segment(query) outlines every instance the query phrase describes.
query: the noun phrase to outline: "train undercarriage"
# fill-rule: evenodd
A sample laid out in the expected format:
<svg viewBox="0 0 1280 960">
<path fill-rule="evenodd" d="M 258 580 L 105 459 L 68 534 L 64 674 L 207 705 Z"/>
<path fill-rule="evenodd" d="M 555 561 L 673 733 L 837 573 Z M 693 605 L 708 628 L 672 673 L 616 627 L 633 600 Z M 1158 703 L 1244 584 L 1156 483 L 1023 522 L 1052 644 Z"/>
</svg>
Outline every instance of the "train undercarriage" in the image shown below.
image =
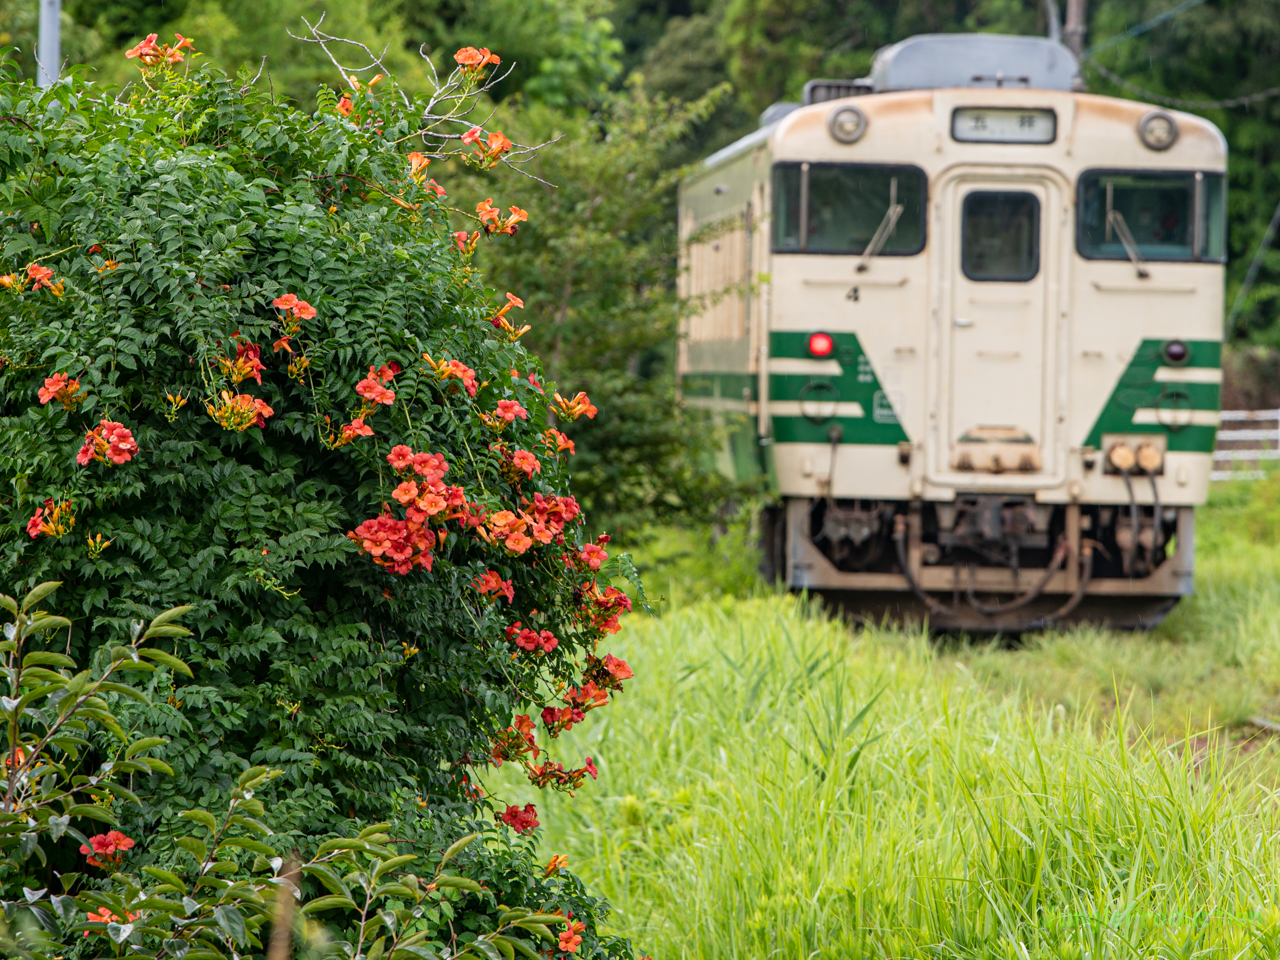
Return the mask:
<svg viewBox="0 0 1280 960">
<path fill-rule="evenodd" d="M 1146 504 L 1044 504 L 1029 496 L 976 493 L 958 494 L 953 502 L 790 498 L 764 513 L 761 527 L 765 574 L 792 587 L 819 594 L 851 615 L 867 621 L 927 621 L 932 630 L 1014 633 L 1076 623 L 1092 623 L 1120 629 L 1150 629 L 1159 623 L 1183 595 L 1191 594 L 1194 565 L 1194 508 Z"/>
</svg>

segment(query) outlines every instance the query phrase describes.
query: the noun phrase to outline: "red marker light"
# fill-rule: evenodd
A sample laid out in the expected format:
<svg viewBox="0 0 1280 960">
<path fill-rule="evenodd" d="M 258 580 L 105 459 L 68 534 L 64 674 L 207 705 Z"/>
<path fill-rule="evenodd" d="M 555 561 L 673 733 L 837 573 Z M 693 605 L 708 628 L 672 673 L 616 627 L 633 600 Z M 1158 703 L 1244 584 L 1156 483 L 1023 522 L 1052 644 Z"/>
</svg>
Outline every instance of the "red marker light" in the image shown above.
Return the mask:
<svg viewBox="0 0 1280 960">
<path fill-rule="evenodd" d="M 834 342 L 832 336 L 824 332 L 815 332 L 809 337 L 808 344 L 808 348 L 811 355 L 815 357 L 826 357 L 831 355 L 834 350 Z"/>
</svg>

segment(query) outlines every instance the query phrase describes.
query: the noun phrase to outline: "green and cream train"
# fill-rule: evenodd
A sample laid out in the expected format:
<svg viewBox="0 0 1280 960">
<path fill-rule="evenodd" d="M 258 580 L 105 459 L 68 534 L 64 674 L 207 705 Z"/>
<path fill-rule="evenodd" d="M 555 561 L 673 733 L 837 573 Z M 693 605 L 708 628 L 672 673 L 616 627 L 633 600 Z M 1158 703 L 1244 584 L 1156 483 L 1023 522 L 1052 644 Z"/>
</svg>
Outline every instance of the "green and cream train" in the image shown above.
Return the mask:
<svg viewBox="0 0 1280 960">
<path fill-rule="evenodd" d="M 762 525 L 767 568 L 791 587 L 821 592 L 870 617 L 925 617 L 942 629 L 1019 630 L 1080 619 L 1133 628 L 1154 625 L 1192 587 L 1195 507 L 1206 499 L 1219 412 L 1227 149 L 1219 129 L 1200 117 L 1082 91 L 1074 56 L 1054 39 L 983 35 L 917 36 L 879 52 L 868 79 L 809 82 L 803 104 L 777 104 L 763 115 L 760 129 L 710 157 L 681 185 L 681 294 L 689 303 L 677 350 L 683 402 L 715 411 L 726 438 L 719 466 L 740 479 L 767 474 L 783 505 L 765 512 Z"/>
</svg>

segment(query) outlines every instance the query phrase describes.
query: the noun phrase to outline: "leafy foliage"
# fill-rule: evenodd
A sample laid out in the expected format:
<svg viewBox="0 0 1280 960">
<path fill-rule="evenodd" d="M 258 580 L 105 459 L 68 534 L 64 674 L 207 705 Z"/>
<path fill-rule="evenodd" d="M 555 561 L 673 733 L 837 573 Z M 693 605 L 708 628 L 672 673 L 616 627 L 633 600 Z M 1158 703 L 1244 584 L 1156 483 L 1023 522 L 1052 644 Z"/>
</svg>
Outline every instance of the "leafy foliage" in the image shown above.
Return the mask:
<svg viewBox="0 0 1280 960">
<path fill-rule="evenodd" d="M 189 833 L 175 841 L 183 856 L 167 869 L 126 860 L 136 841 L 117 830 L 87 838 L 78 827 L 88 819 L 117 824 L 112 804 L 140 802 L 119 780 L 123 775 L 169 773 L 167 764 L 145 754 L 165 744 L 164 737 L 134 737 L 123 730 L 110 701 L 125 698 L 146 701 L 146 695 L 123 679 L 127 672 L 191 674 L 184 662 L 154 647 L 156 641 L 190 634 L 175 622 L 192 608 L 178 607 L 130 627 L 131 642 L 114 647 L 97 677 L 64 654 L 41 648 L 72 624 L 36 606 L 60 585 L 49 581 L 33 589 L 21 602 L 0 594 L 0 604 L 12 617 L 0 646 L 9 693 L 0 703 L 6 716 L 4 801 L 0 808 L 0 947 L 6 956 L 35 960 L 65 956 L 83 939 L 112 955 L 222 958 L 261 954 L 270 926 L 273 957 L 287 957 L 295 933 L 312 954 L 331 952 L 328 930 L 298 921 L 313 917 L 340 918 L 336 946 L 348 956 L 384 956 L 391 960 L 447 960 L 523 956 L 538 959 L 542 940 L 558 947 L 574 935 L 594 946 L 594 931 L 544 900 L 541 909 L 504 906 L 479 882 L 444 869 L 479 838 L 478 832 L 464 835 L 426 863 L 430 880 L 409 871 L 425 858 L 396 850 L 386 824 L 371 824 L 354 836 L 328 839 L 305 864 L 287 863 L 278 851 L 279 838 L 262 820 L 267 808 L 254 794 L 280 774 L 258 765 L 238 776 L 221 817 L 200 808 L 179 815 Z M 87 864 L 108 874 L 105 884 L 70 871 L 58 874 L 61 895 L 25 876 L 34 857 L 43 865 L 62 838 L 80 842 Z M 480 901 L 494 917 L 483 932 L 459 938 L 449 923 L 468 897 Z M 101 762 L 91 776 L 78 771 L 92 750 L 94 734 L 111 738 L 113 759 Z M 573 879 L 548 868 L 541 893 L 573 892 Z M 310 897 L 294 912 L 308 879 L 326 893 Z M 567 926 L 558 939 L 548 924 Z"/>
<path fill-rule="evenodd" d="M 421 135 L 425 104 L 358 86 L 309 116 L 278 104 L 243 78 L 168 69 L 166 48 L 139 48 L 144 80 L 124 103 L 76 81 L 43 93 L 8 79 L 0 87 L 0 234 L 6 323 L 0 330 L 0 471 L 3 475 L 0 575 L 28 585 L 57 574 L 74 617 L 66 653 L 91 658 L 129 624 L 192 597 L 191 635 L 174 639 L 174 653 L 197 670 L 196 683 L 168 675 L 153 682 L 157 702 L 129 718 L 172 738 L 159 754 L 175 771 L 134 781 L 143 806 L 122 821 L 141 834 L 172 832 L 182 811 L 228 803 L 245 769 L 271 765 L 283 773 L 264 788 L 266 824 L 310 843 L 345 826 L 399 815 L 406 840 L 437 847 L 473 827 L 489 805 L 473 776 L 500 748 L 547 783 L 572 790 L 590 769 L 543 760 L 522 710 L 581 713 L 607 702 L 630 671 L 595 648 L 630 602 L 607 583 L 630 568 L 598 543 L 584 544 L 553 422 L 595 409 L 585 398 L 553 403 L 549 385 L 469 262 L 482 233 L 453 237 L 425 154 L 403 155 L 403 141 Z M 536 889 L 527 857 L 476 866 L 523 899 Z M 427 148 L 437 159 L 450 155 L 449 125 L 437 117 Z M 474 91 L 481 78 L 463 66 L 448 80 Z"/>
</svg>

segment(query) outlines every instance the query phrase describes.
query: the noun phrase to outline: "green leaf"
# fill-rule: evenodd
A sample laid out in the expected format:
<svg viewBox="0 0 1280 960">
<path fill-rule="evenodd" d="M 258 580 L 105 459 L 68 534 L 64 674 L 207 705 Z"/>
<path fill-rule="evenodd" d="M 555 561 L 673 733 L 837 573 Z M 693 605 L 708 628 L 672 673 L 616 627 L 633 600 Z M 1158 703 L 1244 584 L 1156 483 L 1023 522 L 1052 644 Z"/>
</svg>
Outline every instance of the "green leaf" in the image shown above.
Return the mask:
<svg viewBox="0 0 1280 960">
<path fill-rule="evenodd" d="M 62 585 L 62 581 L 47 581 L 37 586 L 28 593 L 21 602 L 21 612 L 25 613 L 35 604 L 55 591 Z"/>
<path fill-rule="evenodd" d="M 185 883 L 176 875 L 167 871 L 154 867 L 142 867 L 142 872 L 146 874 L 173 886 L 180 892 L 185 895 L 188 889 Z"/>
<path fill-rule="evenodd" d="M 507 938 L 500 935 L 495 934 L 491 936 L 490 940 L 500 951 L 506 960 L 514 960 L 514 949 L 512 943 Z"/>
<path fill-rule="evenodd" d="M 0 606 L 7 610 L 11 613 L 15 615 L 19 613 L 19 608 L 15 599 L 7 595 L 0 594 Z"/>
<path fill-rule="evenodd" d="M 301 912 L 305 914 L 309 914 L 335 908 L 358 909 L 353 900 L 349 897 L 337 895 L 328 895 L 312 900 L 303 906 Z"/>
<path fill-rule="evenodd" d="M 74 669 L 76 665 L 76 661 L 67 656 L 50 651 L 33 651 L 23 656 L 23 665 L 24 669 L 39 665 L 52 666 Z"/>
<path fill-rule="evenodd" d="M 238 786 L 243 790 L 253 789 L 258 784 L 262 782 L 271 772 L 269 768 L 264 766 L 253 766 L 244 771 L 238 778 Z"/>
<path fill-rule="evenodd" d="M 160 614 L 152 620 L 150 626 L 153 628 L 164 625 L 184 615 L 195 608 L 189 605 L 185 605 L 172 608 Z"/>
<path fill-rule="evenodd" d="M 224 905 L 214 908 L 214 918 L 219 928 L 240 947 L 248 944 L 248 937 L 243 916 L 235 906 L 229 905 Z"/>
<path fill-rule="evenodd" d="M 357 835 L 357 839 L 365 840 L 377 834 L 385 832 L 391 826 L 387 823 L 378 823 L 367 826 Z"/>
<path fill-rule="evenodd" d="M 225 848 L 238 848 L 247 850 L 269 858 L 277 856 L 276 850 L 260 842 L 249 838 L 235 837 L 222 841 L 215 852 L 220 852 Z"/>
<path fill-rule="evenodd" d="M 468 878 L 450 875 L 436 878 L 434 882 L 437 888 L 451 888 L 462 889 L 474 892 L 480 892 L 482 889 L 481 885 L 477 882 Z"/>
<path fill-rule="evenodd" d="M 530 960 L 543 960 L 542 954 L 538 953 L 527 943 L 523 940 L 518 938 L 508 938 L 508 941 L 515 950 Z"/>
<path fill-rule="evenodd" d="M 186 836 L 176 840 L 176 844 L 193 855 L 199 864 L 204 864 L 207 859 L 208 852 L 207 847 L 203 842 L 196 838 L 191 836 Z"/>
<path fill-rule="evenodd" d="M 183 819 L 196 822 L 206 827 L 211 833 L 216 834 L 218 828 L 216 820 L 212 814 L 207 811 L 198 809 L 181 811 L 178 816 Z"/>
<path fill-rule="evenodd" d="M 334 838 L 321 844 L 317 851 L 317 858 L 333 851 L 359 851 L 366 850 L 368 846 L 366 843 L 350 838 Z"/>
<path fill-rule="evenodd" d="M 373 870 L 371 877 L 372 882 L 376 883 L 380 877 L 389 871 L 397 869 L 417 859 L 417 856 L 412 854 L 404 854 L 387 860 L 379 861 Z"/>
<path fill-rule="evenodd" d="M 152 660 L 188 677 L 193 677 L 193 673 L 187 664 L 178 658 L 166 652 L 150 648 L 140 648 L 138 652 L 139 656 Z"/>
<path fill-rule="evenodd" d="M 158 737 L 146 737 L 136 741 L 125 750 L 125 758 L 131 758 L 144 751 L 164 744 L 168 742 L 168 738 Z"/>
<path fill-rule="evenodd" d="M 115 825 L 118 821 L 108 808 L 94 804 L 75 804 L 65 812 L 73 818 L 87 818 Z"/>
<path fill-rule="evenodd" d="M 528 919 L 515 923 L 517 927 L 533 933 L 551 942 L 556 942 L 558 939 L 546 925 Z M 557 918 L 558 920 L 563 921 L 563 918 Z"/>
<path fill-rule="evenodd" d="M 143 634 L 142 640 L 152 639 L 158 637 L 181 637 L 190 636 L 191 632 L 188 628 L 178 625 L 170 625 L 168 626 L 152 627 Z"/>
<path fill-rule="evenodd" d="M 302 872 L 317 879 L 333 894 L 350 898 L 350 889 L 331 868 L 323 864 L 309 864 L 302 867 Z"/>
<path fill-rule="evenodd" d="M 479 833 L 473 833 L 463 836 L 457 840 L 447 848 L 443 855 L 440 863 L 438 869 L 442 869 L 455 855 L 467 847 L 479 837 Z"/>
</svg>

